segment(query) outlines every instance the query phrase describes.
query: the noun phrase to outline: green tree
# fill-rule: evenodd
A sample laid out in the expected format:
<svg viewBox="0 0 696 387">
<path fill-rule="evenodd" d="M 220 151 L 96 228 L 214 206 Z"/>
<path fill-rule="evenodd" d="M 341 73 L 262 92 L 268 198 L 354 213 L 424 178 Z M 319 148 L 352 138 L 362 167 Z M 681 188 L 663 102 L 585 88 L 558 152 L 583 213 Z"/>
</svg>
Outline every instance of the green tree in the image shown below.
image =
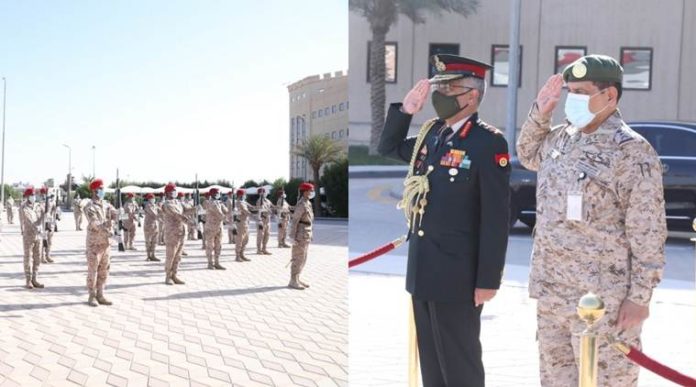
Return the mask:
<svg viewBox="0 0 696 387">
<path fill-rule="evenodd" d="M 320 169 L 326 164 L 332 163 L 340 158 L 343 154 L 341 146 L 338 143 L 326 136 L 320 135 L 312 135 L 296 146 L 296 150 L 293 153 L 298 156 L 305 158 L 308 162 L 313 172 L 313 181 L 317 186 L 315 187 L 318 198 L 319 196 Z M 315 216 L 320 216 L 320 200 L 314 200 L 314 208 Z"/>
<path fill-rule="evenodd" d="M 272 188 L 270 193 L 270 197 L 274 204 L 276 203 L 277 199 L 277 194 L 280 189 L 284 189 L 287 182 L 284 178 L 280 178 L 275 180 L 272 184 L 273 188 Z"/>
<path fill-rule="evenodd" d="M 344 157 L 325 168 L 324 173 L 321 179 L 321 184 L 325 189 L 328 205 L 333 211 L 333 215 L 340 217 L 348 217 L 348 158 Z"/>
<path fill-rule="evenodd" d="M 259 185 L 253 180 L 249 180 L 245 182 L 244 183 L 241 187 L 243 188 L 256 187 Z"/>
<path fill-rule="evenodd" d="M 304 181 L 299 178 L 292 178 L 285 186 L 285 191 L 287 195 L 287 200 L 289 204 L 294 206 L 297 202 L 299 185 Z"/>
<path fill-rule="evenodd" d="M 458 14 L 465 17 L 475 12 L 479 4 L 479 0 L 349 0 L 350 10 L 363 16 L 369 23 L 372 35 L 370 47 L 370 58 L 369 69 L 371 92 L 370 100 L 371 104 L 371 128 L 369 150 L 369 155 L 376 155 L 380 136 L 384 126 L 385 108 L 385 76 L 386 72 L 385 59 L 385 39 L 390 28 L 397 20 L 399 15 L 404 15 L 415 24 L 421 24 L 425 22 L 425 14 L 430 14 L 438 16 L 445 12 Z"/>
</svg>

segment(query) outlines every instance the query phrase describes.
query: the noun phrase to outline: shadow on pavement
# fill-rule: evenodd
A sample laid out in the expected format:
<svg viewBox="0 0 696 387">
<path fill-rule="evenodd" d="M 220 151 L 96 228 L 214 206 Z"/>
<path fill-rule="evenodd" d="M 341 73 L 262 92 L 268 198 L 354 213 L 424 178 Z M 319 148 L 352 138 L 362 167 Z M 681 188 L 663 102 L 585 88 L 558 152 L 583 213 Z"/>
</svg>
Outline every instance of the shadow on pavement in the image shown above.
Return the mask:
<svg viewBox="0 0 696 387">
<path fill-rule="evenodd" d="M 4 305 L 0 304 L 0 312 L 19 311 L 23 310 L 27 310 L 42 309 L 76 305 L 85 304 L 83 300 L 82 302 L 67 302 L 50 304 L 46 303 L 42 304 L 14 304 Z M 18 317 L 16 316 L 4 316 L 0 315 L 0 317 Z"/>
<path fill-rule="evenodd" d="M 174 294 L 164 297 L 143 298 L 143 301 L 162 301 L 180 299 L 200 298 L 211 297 L 237 296 L 249 294 L 262 293 L 284 289 L 288 289 L 287 286 L 269 286 L 265 287 L 258 287 L 243 289 L 233 289 L 213 291 L 204 291 Z"/>
</svg>

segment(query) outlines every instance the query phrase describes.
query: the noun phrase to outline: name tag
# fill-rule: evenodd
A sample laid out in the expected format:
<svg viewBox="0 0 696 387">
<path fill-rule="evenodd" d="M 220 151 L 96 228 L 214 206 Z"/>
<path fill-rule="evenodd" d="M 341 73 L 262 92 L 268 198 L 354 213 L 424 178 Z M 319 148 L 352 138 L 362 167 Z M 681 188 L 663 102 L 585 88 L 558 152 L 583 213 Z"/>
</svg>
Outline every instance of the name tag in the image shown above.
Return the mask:
<svg viewBox="0 0 696 387">
<path fill-rule="evenodd" d="M 567 220 L 580 221 L 582 220 L 582 193 L 576 192 L 569 192 L 567 196 Z"/>
</svg>

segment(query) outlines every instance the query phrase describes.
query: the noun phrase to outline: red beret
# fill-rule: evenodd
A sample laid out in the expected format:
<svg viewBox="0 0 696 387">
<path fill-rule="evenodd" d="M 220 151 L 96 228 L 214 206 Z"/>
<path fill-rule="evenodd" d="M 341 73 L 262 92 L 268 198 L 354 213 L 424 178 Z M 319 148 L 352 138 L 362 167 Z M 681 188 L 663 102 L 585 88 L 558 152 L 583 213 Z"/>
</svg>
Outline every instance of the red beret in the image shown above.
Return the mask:
<svg viewBox="0 0 696 387">
<path fill-rule="evenodd" d="M 182 192 L 178 192 L 177 197 L 184 197 L 184 193 Z"/>
<path fill-rule="evenodd" d="M 176 185 L 173 183 L 168 183 L 165 187 L 164 189 L 165 193 L 168 193 L 176 190 Z"/>
<path fill-rule="evenodd" d="M 23 196 L 26 197 L 33 195 L 34 195 L 34 187 L 32 186 L 27 186 L 24 191 L 24 192 Z"/>
<path fill-rule="evenodd" d="M 243 196 L 245 194 L 245 190 L 243 189 L 239 189 L 236 191 L 236 195 L 239 196 Z"/>
<path fill-rule="evenodd" d="M 314 188 L 313 184 L 306 182 L 304 182 L 299 185 L 299 191 L 302 192 L 312 190 L 314 190 Z"/>
<path fill-rule="evenodd" d="M 42 186 L 39 191 L 41 195 L 42 194 L 46 194 L 48 191 L 47 187 L 43 186 Z"/>
<path fill-rule="evenodd" d="M 220 191 L 216 188 L 211 188 L 209 191 L 209 193 L 210 195 L 214 195 L 218 193 Z"/>
<path fill-rule="evenodd" d="M 149 193 L 145 194 L 144 198 L 149 200 L 150 199 L 154 198 L 154 195 L 152 193 Z"/>
<path fill-rule="evenodd" d="M 95 191 L 100 188 L 104 188 L 104 184 L 102 180 L 100 179 L 96 179 L 91 182 L 89 187 L 91 191 Z"/>
<path fill-rule="evenodd" d="M 134 196 L 134 194 L 132 193 L 127 193 L 127 197 L 129 198 L 133 198 Z"/>
</svg>

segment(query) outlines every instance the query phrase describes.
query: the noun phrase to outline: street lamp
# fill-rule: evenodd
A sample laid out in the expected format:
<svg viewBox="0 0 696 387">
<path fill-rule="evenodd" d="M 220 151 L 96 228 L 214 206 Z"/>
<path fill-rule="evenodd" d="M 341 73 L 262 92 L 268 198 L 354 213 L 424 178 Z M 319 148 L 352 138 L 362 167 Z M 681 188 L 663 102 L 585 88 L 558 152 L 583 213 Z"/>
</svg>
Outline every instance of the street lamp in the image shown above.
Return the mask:
<svg viewBox="0 0 696 387">
<path fill-rule="evenodd" d="M 5 122 L 6 100 L 6 79 L 7 78 L 3 77 L 3 108 L 2 131 L 2 159 L 0 169 L 0 203 L 4 203 L 5 198 L 4 179 L 4 170 L 5 148 Z"/>
<path fill-rule="evenodd" d="M 93 154 L 93 172 L 92 177 L 93 179 L 96 178 L 95 167 L 95 147 L 93 144 L 92 148 Z"/>
<path fill-rule="evenodd" d="M 69 169 L 67 185 L 67 199 L 66 203 L 68 210 L 71 206 L 71 196 L 70 198 L 71 188 L 72 177 L 71 175 L 72 171 L 71 162 L 71 147 L 65 144 L 61 144 L 69 150 Z"/>
</svg>

